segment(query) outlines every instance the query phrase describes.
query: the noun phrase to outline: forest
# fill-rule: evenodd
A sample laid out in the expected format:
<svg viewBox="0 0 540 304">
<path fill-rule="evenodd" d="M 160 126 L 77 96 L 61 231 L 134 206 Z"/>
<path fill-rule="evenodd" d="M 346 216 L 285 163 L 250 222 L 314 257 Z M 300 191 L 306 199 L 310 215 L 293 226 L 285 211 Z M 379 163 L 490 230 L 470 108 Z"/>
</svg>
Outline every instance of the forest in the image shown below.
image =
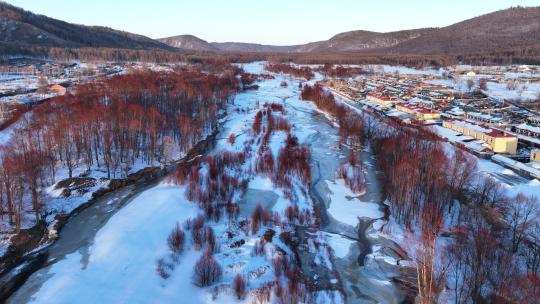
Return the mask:
<svg viewBox="0 0 540 304">
<path fill-rule="evenodd" d="M 106 179 L 124 177 L 137 168 L 167 163 L 183 155 L 197 143 L 216 129 L 217 121 L 239 86 L 235 73 L 239 71 L 233 68 L 218 74 L 197 70 L 178 70 L 174 72 L 142 72 L 116 76 L 78 85 L 74 93 L 54 98 L 26 113 L 10 128 L 13 133 L 10 145 L 0 147 L 0 180 L 0 215 L 18 230 L 21 225 L 21 213 L 28 209 L 25 203 L 31 200 L 31 209 L 38 222 L 46 209 L 41 198 L 43 189 L 63 178 L 72 178 L 76 170 L 89 173 L 93 170 L 100 170 L 106 173 Z M 67 177 L 57 173 L 62 168 L 67 169 Z"/>
</svg>

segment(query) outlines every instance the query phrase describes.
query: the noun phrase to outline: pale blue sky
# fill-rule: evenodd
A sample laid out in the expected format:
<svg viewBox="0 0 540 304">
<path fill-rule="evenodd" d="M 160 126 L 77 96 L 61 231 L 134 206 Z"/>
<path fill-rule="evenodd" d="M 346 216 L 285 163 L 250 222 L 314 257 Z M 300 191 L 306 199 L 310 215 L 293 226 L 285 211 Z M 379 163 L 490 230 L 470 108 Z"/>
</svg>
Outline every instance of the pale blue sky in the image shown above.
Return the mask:
<svg viewBox="0 0 540 304">
<path fill-rule="evenodd" d="M 360 29 L 383 32 L 424 27 L 438 27 L 447 25 L 493 11 L 519 5 L 526 6 L 540 6 L 540 0 L 404 0 L 280 0 L 153 0 L 149 1 L 133 0 L 7 0 L 7 2 L 34 12 L 70 22 L 89 25 L 101 25 L 145 35 L 155 39 L 180 34 L 192 34 L 209 41 L 223 42 L 228 41 L 251 42 L 282 45 L 303 43 L 327 39 L 340 32 Z"/>
</svg>

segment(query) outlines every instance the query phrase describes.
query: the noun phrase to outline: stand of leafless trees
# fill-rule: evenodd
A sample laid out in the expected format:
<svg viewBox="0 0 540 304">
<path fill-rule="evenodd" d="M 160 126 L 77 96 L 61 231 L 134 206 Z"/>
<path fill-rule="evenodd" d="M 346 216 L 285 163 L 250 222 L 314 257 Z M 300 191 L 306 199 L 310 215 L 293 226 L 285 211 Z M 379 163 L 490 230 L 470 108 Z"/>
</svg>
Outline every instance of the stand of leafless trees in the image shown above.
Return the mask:
<svg viewBox="0 0 540 304">
<path fill-rule="evenodd" d="M 523 303 L 540 297 L 540 280 L 539 205 L 538 198 L 521 194 L 507 195 L 498 181 L 478 172 L 475 157 L 457 148 L 450 149 L 430 129 L 405 125 L 396 120 L 383 117 L 374 112 L 365 111 L 361 114 L 348 110 L 320 87 L 304 86 L 301 99 L 312 101 L 322 110 L 332 115 L 347 131 L 343 134 L 349 134 L 350 125 L 344 117 L 353 117 L 352 121 L 361 122 L 358 129 L 352 128 L 359 138 L 366 138 L 376 156 L 377 168 L 383 172 L 383 184 L 392 217 L 415 236 L 413 257 L 417 266 L 418 299 L 422 303 L 435 303 L 444 289 L 453 295 L 449 298 L 458 303 L 495 301 Z M 442 246 L 436 241 L 442 238 L 443 231 L 446 245 Z M 371 115 L 377 118 L 379 123 L 372 123 Z"/>
<path fill-rule="evenodd" d="M 75 93 L 55 98 L 25 114 L 11 127 L 13 134 L 11 143 L 0 148 L 0 212 L 2 217 L 7 216 L 9 223 L 19 229 L 21 222 L 21 212 L 26 209 L 25 201 L 29 196 L 32 203 L 31 209 L 39 222 L 43 203 L 40 199 L 40 192 L 47 186 L 57 182 L 59 166 L 67 169 L 68 176 L 72 177 L 76 168 L 84 168 L 87 172 L 96 167 L 105 170 L 108 177 L 126 176 L 138 161 L 150 166 L 157 162 L 162 163 L 172 160 L 172 151 L 186 152 L 216 127 L 219 111 L 224 108 L 238 87 L 234 73 L 215 74 L 188 70 L 171 73 L 143 72 L 112 77 L 77 86 Z"/>
</svg>

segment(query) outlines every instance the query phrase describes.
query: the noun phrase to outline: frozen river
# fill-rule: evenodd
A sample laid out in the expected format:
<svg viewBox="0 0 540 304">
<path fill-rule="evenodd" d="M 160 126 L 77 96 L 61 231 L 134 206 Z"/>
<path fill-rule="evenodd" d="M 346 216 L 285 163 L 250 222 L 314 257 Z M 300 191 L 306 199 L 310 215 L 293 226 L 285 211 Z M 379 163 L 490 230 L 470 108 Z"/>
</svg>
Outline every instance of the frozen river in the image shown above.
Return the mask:
<svg viewBox="0 0 540 304">
<path fill-rule="evenodd" d="M 125 189 L 112 196 L 108 196 L 72 218 L 61 231 L 59 240 L 48 249 L 49 257 L 48 265 L 34 273 L 20 289 L 9 299 L 8 303 L 161 303 L 188 301 L 192 303 L 212 302 L 189 285 L 189 281 L 181 278 L 172 278 L 174 283 L 163 287 L 155 273 L 154 261 L 167 250 L 163 241 L 175 222 L 180 222 L 198 213 L 197 206 L 186 201 L 182 188 L 164 184 L 156 185 L 152 184 L 136 189 Z M 243 111 L 229 117 L 218 137 L 213 153 L 224 149 L 227 136 L 232 132 L 239 135 L 251 126 L 251 117 L 261 103 L 274 101 L 283 103 L 299 140 L 309 145 L 311 150 L 313 177 L 311 191 L 321 218 L 323 231 L 334 249 L 335 267 L 341 275 L 349 303 L 400 303 L 403 298 L 402 292 L 391 280 L 398 273 L 393 256 L 382 255 L 377 249 L 396 246 L 391 242 L 380 237 L 372 238 L 366 234 L 374 231 L 373 224 L 384 217 L 384 207 L 372 156 L 369 150 L 362 152 L 366 166 L 367 190 L 363 196 L 351 196 L 335 177 L 337 169 L 348 152 L 347 147 L 340 147 L 337 127 L 323 114 L 317 111 L 312 103 L 299 100 L 299 80 L 277 75 L 276 79 L 261 81 L 259 90 L 241 92 L 236 96 L 237 103 L 242 105 Z M 279 192 L 269 188 L 262 179 L 259 183 L 252 183 L 240 202 L 241 214 L 250 215 L 257 201 L 267 209 L 280 208 Z M 255 63 L 244 66 L 248 72 L 261 72 L 263 63 Z M 179 266 L 190 272 L 193 264 L 185 263 Z M 279 84 L 285 80 L 289 85 L 283 88 Z M 187 293 L 196 293 L 186 298 Z"/>
</svg>

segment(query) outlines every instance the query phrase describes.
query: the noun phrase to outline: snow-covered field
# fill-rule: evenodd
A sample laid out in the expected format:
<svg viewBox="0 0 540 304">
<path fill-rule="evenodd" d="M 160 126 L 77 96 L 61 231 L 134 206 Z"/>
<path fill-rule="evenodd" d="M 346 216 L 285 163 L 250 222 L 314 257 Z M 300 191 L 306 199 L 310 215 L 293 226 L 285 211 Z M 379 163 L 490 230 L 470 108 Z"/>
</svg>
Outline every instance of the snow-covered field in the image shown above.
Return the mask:
<svg viewBox="0 0 540 304">
<path fill-rule="evenodd" d="M 168 250 L 164 238 L 176 222 L 182 222 L 188 218 L 197 215 L 199 211 L 196 205 L 188 202 L 184 198 L 184 188 L 164 184 L 144 192 L 116 214 L 109 221 L 97 234 L 93 244 L 86 253 L 74 252 L 51 266 L 47 273 L 50 277 L 33 296 L 33 303 L 111 303 L 128 302 L 149 303 L 170 302 L 181 294 L 183 299 L 191 303 L 201 303 L 196 293 L 185 274 L 191 272 L 192 266 L 200 253 L 193 251 L 187 253 L 176 276 L 173 276 L 167 286 L 162 286 L 160 279 L 155 273 L 155 261 Z"/>
<path fill-rule="evenodd" d="M 540 93 L 540 83 L 524 83 L 519 78 L 515 79 L 516 83 L 515 89 L 509 89 L 506 82 L 499 83 L 490 81 L 487 82 L 487 89 L 485 92 L 487 95 L 501 100 L 505 99 L 518 100 L 536 100 Z M 463 76 L 457 81 L 454 79 L 440 79 L 426 80 L 425 82 L 430 84 L 446 86 L 458 92 L 468 92 L 467 80 L 471 79 L 477 88 L 479 77 L 471 77 Z"/>
<path fill-rule="evenodd" d="M 376 72 L 390 74 L 394 74 L 398 73 L 401 75 L 428 75 L 441 76 L 444 71 L 441 69 L 428 68 L 422 69 L 410 68 L 403 66 L 378 65 L 368 65 L 364 67 L 373 69 L 375 73 Z"/>
</svg>

